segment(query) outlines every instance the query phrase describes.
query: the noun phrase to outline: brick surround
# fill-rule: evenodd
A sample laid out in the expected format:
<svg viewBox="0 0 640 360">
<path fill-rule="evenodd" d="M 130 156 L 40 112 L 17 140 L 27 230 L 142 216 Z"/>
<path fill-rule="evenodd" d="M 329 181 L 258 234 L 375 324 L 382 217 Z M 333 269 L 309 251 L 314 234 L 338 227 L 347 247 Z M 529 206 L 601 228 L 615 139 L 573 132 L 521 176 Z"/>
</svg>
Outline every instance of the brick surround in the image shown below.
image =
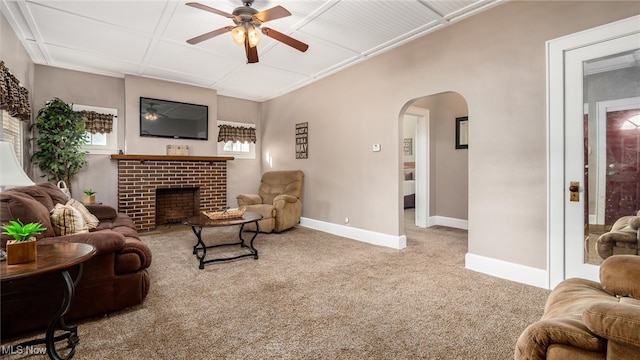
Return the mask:
<svg viewBox="0 0 640 360">
<path fill-rule="evenodd" d="M 226 190 L 227 168 L 226 160 L 230 160 L 234 158 L 215 157 L 155 156 L 113 155 L 112 158 L 118 160 L 118 210 L 130 216 L 139 230 L 153 230 L 156 226 L 156 189 L 187 188 L 197 188 L 199 195 L 199 205 L 201 210 L 216 210 L 226 207 Z"/>
</svg>

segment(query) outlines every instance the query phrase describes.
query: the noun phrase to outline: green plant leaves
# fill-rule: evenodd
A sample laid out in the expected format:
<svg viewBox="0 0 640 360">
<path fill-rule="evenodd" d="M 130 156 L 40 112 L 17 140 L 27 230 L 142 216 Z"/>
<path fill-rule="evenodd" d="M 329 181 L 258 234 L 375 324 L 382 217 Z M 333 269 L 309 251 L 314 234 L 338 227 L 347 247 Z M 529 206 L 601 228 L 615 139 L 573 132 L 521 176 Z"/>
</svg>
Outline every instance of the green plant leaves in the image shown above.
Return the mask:
<svg viewBox="0 0 640 360">
<path fill-rule="evenodd" d="M 23 224 L 19 219 L 16 221 L 9 221 L 9 224 L 2 226 L 3 231 L 4 230 L 3 234 L 8 235 L 14 238 L 17 242 L 28 240 L 32 237 L 39 234 L 45 230 L 47 230 L 39 223 L 33 223 Z"/>
<path fill-rule="evenodd" d="M 71 178 L 79 173 L 82 168 L 86 165 L 85 152 L 80 149 L 86 143 L 84 118 L 58 97 L 48 102 L 44 108 L 40 109 L 37 115 L 35 126 L 37 133 L 36 141 L 37 149 L 32 156 L 32 160 L 48 177 L 50 181 L 58 181 L 63 180 L 71 185 Z"/>
</svg>

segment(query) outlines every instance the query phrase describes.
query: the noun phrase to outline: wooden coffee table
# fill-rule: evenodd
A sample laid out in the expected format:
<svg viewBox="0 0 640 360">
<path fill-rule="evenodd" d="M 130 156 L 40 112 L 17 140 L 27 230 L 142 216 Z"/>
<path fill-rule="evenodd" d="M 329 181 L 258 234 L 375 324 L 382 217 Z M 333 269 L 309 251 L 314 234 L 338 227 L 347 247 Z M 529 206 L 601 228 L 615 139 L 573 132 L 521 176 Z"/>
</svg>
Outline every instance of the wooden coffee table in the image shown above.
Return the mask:
<svg viewBox="0 0 640 360">
<path fill-rule="evenodd" d="M 73 357 L 76 345 L 79 341 L 77 334 L 77 326 L 70 326 L 66 325 L 63 318 L 68 310 L 74 295 L 75 287 L 81 276 L 83 263 L 97 253 L 94 246 L 82 243 L 56 243 L 56 244 L 37 245 L 37 257 L 36 261 L 21 264 L 7 265 L 6 261 L 0 262 L 0 281 L 2 282 L 18 280 L 51 272 L 60 272 L 64 281 L 64 296 L 61 307 L 50 322 L 44 339 L 36 339 L 11 346 L 8 348 L 23 349 L 36 345 L 45 344 L 47 353 L 51 359 L 69 359 Z M 66 357 L 61 357 L 55 347 L 55 343 L 67 338 L 69 352 Z M 72 267 L 78 265 L 79 269 L 77 277 L 74 281 L 68 271 Z M 63 331 L 61 335 L 55 336 L 56 329 Z"/>
<path fill-rule="evenodd" d="M 262 215 L 252 212 L 245 212 L 242 218 L 237 218 L 214 220 L 202 214 L 190 218 L 185 221 L 185 225 L 191 226 L 193 231 L 197 238 L 197 242 L 193 248 L 193 252 L 199 260 L 199 269 L 204 269 L 204 265 L 207 263 L 232 260 L 244 257 L 252 256 L 258 260 L 258 251 L 254 247 L 253 242 L 259 231 L 258 221 L 262 219 Z M 218 227 L 233 226 L 240 225 L 239 238 L 238 242 L 218 244 L 207 246 L 202 239 L 202 229 L 206 227 Z M 207 253 L 207 249 L 232 245 L 240 245 L 241 248 L 248 248 L 250 252 L 234 256 L 217 258 L 205 260 Z M 242 235 L 244 229 L 244 225 L 250 223 L 255 223 L 256 229 L 247 246 Z"/>
</svg>

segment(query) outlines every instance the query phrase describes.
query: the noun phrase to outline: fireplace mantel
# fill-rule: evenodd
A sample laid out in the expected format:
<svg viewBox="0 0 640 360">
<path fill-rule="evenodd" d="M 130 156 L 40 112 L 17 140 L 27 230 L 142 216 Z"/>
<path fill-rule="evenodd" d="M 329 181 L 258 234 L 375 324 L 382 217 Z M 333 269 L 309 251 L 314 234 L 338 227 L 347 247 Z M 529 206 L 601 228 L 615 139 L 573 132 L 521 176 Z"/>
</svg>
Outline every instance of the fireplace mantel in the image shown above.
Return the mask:
<svg viewBox="0 0 640 360">
<path fill-rule="evenodd" d="M 138 160 L 145 161 L 143 160 L 156 161 L 227 161 L 234 160 L 234 157 L 222 156 L 187 156 L 165 155 L 149 155 L 119 154 L 111 155 L 111 159 L 118 160 Z"/>
</svg>

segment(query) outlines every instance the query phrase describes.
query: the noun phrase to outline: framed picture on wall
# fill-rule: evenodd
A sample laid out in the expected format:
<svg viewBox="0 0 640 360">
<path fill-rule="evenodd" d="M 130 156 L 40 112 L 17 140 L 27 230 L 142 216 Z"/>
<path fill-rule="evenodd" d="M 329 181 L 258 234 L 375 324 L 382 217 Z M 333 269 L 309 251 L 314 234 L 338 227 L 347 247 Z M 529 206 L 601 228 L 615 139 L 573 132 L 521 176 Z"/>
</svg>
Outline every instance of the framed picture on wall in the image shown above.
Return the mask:
<svg viewBox="0 0 640 360">
<path fill-rule="evenodd" d="M 468 149 L 468 117 L 466 116 L 464 117 L 460 117 L 456 118 L 455 143 L 455 149 Z"/>
</svg>

